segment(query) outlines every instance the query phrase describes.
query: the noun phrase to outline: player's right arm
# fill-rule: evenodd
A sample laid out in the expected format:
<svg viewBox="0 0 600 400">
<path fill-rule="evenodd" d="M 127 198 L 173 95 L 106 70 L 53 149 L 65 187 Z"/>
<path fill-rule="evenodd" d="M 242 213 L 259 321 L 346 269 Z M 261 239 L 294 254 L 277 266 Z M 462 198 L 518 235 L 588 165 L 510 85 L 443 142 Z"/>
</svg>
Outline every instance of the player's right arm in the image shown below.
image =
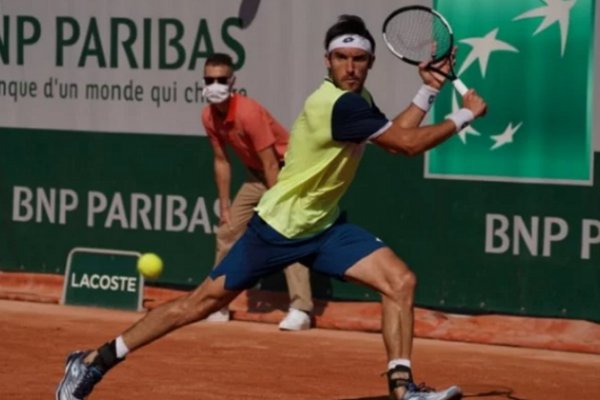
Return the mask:
<svg viewBox="0 0 600 400">
<path fill-rule="evenodd" d="M 413 103 L 393 120 L 389 121 L 377 107 L 371 105 L 360 96 L 354 93 L 346 93 L 337 100 L 333 108 L 332 121 L 332 132 L 334 140 L 360 142 L 369 140 L 390 152 L 412 156 L 421 154 L 439 144 L 450 137 L 462 128 L 457 125 L 458 118 L 447 119 L 439 123 L 420 127 L 414 125 L 415 120 L 421 120 L 424 115 L 423 111 L 416 110 Z M 463 97 L 463 107 L 470 111 L 465 111 L 470 119 L 483 115 L 486 109 L 485 101 L 472 90 Z"/>
<path fill-rule="evenodd" d="M 386 131 L 372 140 L 376 144 L 393 153 L 401 153 L 410 156 L 422 154 L 428 150 L 435 147 L 459 131 L 465 126 L 457 126 L 457 122 L 461 119 L 446 119 L 439 123 L 430 125 L 413 127 L 407 127 L 406 120 L 406 110 L 394 119 Z M 471 113 L 470 118 L 473 119 L 484 115 L 486 110 L 486 102 L 475 92 L 471 90 L 463 97 L 463 110 L 467 110 Z M 409 108 L 415 108 L 415 104 L 411 104 Z"/>
</svg>

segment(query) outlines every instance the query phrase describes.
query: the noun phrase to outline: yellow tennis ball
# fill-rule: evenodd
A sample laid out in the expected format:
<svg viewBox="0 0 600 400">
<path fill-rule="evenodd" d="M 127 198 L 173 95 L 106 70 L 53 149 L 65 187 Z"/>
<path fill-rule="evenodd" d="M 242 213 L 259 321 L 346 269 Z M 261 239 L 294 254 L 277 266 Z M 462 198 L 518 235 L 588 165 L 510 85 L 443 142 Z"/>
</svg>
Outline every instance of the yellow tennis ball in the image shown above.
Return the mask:
<svg viewBox="0 0 600 400">
<path fill-rule="evenodd" d="M 161 275 L 163 268 L 163 261 L 157 254 L 153 253 L 145 253 L 140 256 L 137 263 L 137 268 L 140 274 L 141 274 L 146 278 L 153 279 L 157 278 Z"/>
</svg>

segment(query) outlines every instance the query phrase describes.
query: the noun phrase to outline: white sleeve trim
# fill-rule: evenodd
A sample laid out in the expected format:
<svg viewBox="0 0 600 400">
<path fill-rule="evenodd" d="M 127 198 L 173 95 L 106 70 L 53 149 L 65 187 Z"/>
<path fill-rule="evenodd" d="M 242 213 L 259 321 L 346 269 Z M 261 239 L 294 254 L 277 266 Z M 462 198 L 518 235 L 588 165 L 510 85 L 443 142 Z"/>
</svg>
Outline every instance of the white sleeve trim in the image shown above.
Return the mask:
<svg viewBox="0 0 600 400">
<path fill-rule="evenodd" d="M 392 122 L 388 120 L 387 124 L 386 124 L 376 132 L 369 136 L 367 140 L 371 141 L 376 138 L 383 134 L 385 132 L 392 126 Z"/>
</svg>

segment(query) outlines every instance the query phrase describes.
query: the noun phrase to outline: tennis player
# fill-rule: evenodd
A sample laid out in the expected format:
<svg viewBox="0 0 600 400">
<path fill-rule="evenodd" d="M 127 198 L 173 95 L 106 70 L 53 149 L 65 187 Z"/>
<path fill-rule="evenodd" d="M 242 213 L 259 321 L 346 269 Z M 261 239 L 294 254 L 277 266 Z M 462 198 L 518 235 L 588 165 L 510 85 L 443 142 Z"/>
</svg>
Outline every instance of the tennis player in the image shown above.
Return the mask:
<svg viewBox="0 0 600 400">
<path fill-rule="evenodd" d="M 463 98 L 463 107 L 440 123 L 419 127 L 435 95 L 445 82 L 443 77 L 428 71 L 423 64 L 419 70 L 423 84 L 412 103 L 391 121 L 379 111 L 364 85 L 375 58 L 375 41 L 360 17 L 344 15 L 325 33 L 325 64 L 329 73 L 319 88 L 308 97 L 301 113 L 293 126 L 284 166 L 275 185 L 264 194 L 247 229 L 228 254 L 197 289 L 171 302 L 154 309 L 115 339 L 94 350 L 72 352 L 68 357 L 64 376 L 57 389 L 56 398 L 60 400 L 84 399 L 107 372 L 123 360 L 128 353 L 138 349 L 176 329 L 203 318 L 227 304 L 243 290 L 253 286 L 259 278 L 299 261 L 315 270 L 340 279 L 357 282 L 377 290 L 382 295 L 382 332 L 388 359 L 388 379 L 390 394 L 393 399 L 416 400 L 447 400 L 461 397 L 461 390 L 456 385 L 437 392 L 416 386 L 411 373 L 411 356 L 413 341 L 413 303 L 416 281 L 414 273 L 393 251 L 374 235 L 348 222 L 338 207 L 338 202 L 352 182 L 366 144 L 370 141 L 394 154 L 411 155 L 421 154 L 449 138 L 469 122 L 485 113 L 486 103 L 472 89 Z M 450 65 L 437 65 L 445 71 Z"/>
</svg>

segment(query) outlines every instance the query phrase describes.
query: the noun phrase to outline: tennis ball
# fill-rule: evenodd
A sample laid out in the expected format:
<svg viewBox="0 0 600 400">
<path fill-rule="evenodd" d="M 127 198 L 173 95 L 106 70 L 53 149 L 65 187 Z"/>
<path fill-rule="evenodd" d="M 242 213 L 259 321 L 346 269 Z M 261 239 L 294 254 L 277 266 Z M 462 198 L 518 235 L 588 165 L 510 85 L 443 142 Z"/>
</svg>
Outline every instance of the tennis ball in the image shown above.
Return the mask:
<svg viewBox="0 0 600 400">
<path fill-rule="evenodd" d="M 153 253 L 145 253 L 140 256 L 138 260 L 137 265 L 138 272 L 144 276 L 145 278 L 152 279 L 158 278 L 161 274 L 163 269 L 163 261 L 157 254 Z"/>
</svg>

